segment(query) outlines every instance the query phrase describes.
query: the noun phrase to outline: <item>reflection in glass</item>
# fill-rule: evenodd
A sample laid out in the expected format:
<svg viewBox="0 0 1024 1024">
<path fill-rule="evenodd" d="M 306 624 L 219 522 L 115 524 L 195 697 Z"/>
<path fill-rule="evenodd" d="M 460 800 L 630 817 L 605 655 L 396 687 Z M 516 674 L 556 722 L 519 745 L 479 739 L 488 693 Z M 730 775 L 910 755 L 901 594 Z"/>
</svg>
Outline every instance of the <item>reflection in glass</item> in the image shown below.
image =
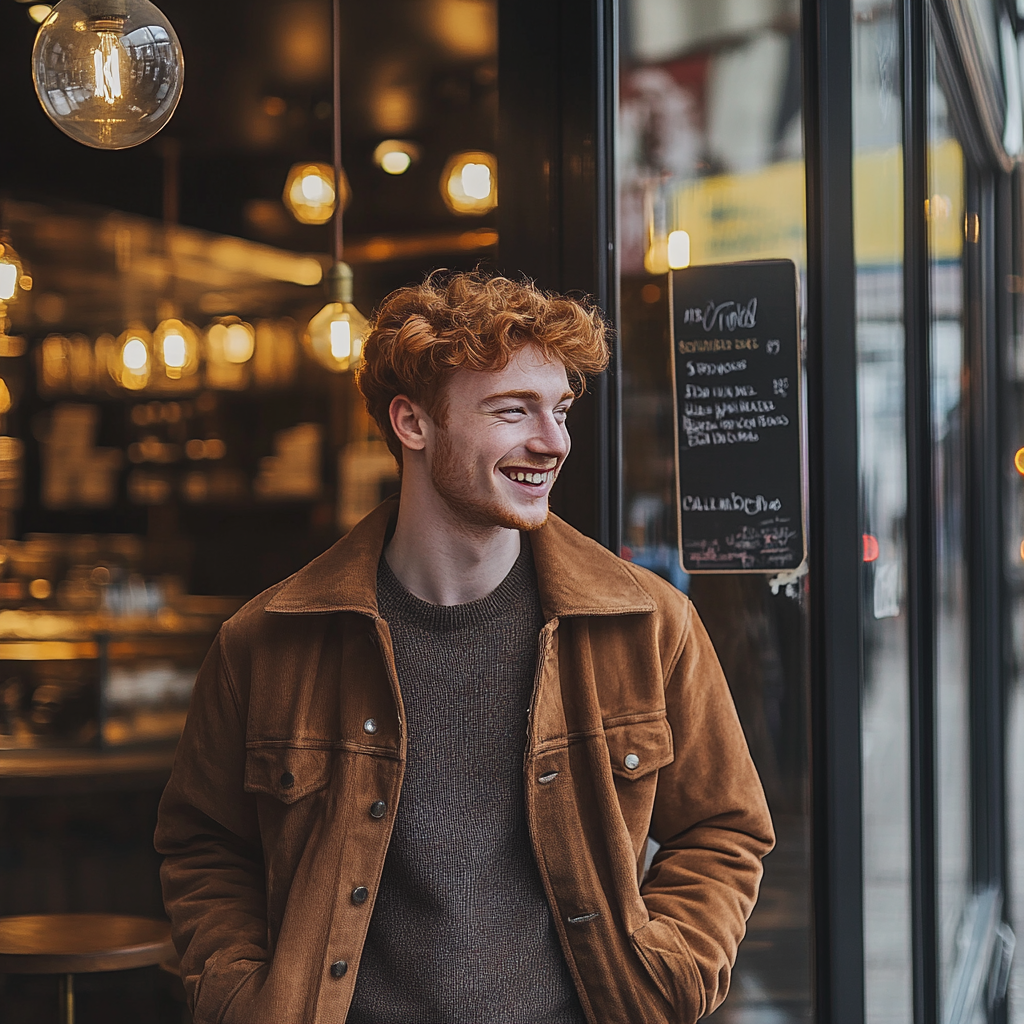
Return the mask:
<svg viewBox="0 0 1024 1024">
<path fill-rule="evenodd" d="M 928 161 L 928 208 L 931 315 L 930 348 L 936 571 L 935 633 L 937 641 L 936 680 L 937 848 L 940 967 L 940 996 L 945 1001 L 956 966 L 958 933 L 972 885 L 970 847 L 972 829 L 970 799 L 970 693 L 966 509 L 966 448 L 967 410 L 963 390 L 965 375 L 965 339 L 962 304 L 962 226 L 964 222 L 964 167 L 962 153 L 954 135 L 947 100 L 936 78 L 934 50 L 930 62 Z"/>
<path fill-rule="evenodd" d="M 807 771 L 806 578 L 775 594 L 761 575 L 687 575 L 680 569 L 677 548 L 667 275 L 670 267 L 776 257 L 793 259 L 802 274 L 806 265 L 801 107 L 799 4 L 785 0 L 752 0 L 742 5 L 708 3 L 704 0 L 629 0 L 623 4 L 618 153 L 619 171 L 625 530 L 625 556 L 656 571 L 691 596 L 716 646 L 771 806 L 780 843 L 766 861 L 763 887 L 734 971 L 730 995 L 713 1019 L 724 1022 L 800 1022 L 812 1019 Z"/>
<path fill-rule="evenodd" d="M 912 1018 L 910 871 L 908 649 L 905 599 L 906 558 L 905 521 L 907 507 L 903 298 L 903 200 L 902 131 L 899 56 L 899 6 L 885 2 L 855 5 L 853 32 L 854 157 L 853 169 L 857 300 L 857 339 L 860 479 L 864 537 L 863 602 L 863 702 L 862 715 L 864 906 L 866 1020 L 871 1024 L 909 1024 Z"/>
</svg>

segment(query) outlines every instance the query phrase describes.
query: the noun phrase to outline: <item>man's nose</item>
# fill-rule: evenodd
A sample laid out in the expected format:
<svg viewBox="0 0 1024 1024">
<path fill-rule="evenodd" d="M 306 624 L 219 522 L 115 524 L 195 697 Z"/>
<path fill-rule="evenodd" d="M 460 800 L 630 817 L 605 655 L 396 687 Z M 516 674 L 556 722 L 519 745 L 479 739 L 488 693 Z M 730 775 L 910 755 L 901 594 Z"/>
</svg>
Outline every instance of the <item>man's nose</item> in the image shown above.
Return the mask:
<svg viewBox="0 0 1024 1024">
<path fill-rule="evenodd" d="M 539 418 L 536 429 L 533 436 L 527 445 L 528 449 L 536 454 L 542 454 L 560 458 L 564 458 L 568 453 L 570 445 L 569 439 L 564 423 L 560 423 L 553 415 L 546 415 Z"/>
</svg>

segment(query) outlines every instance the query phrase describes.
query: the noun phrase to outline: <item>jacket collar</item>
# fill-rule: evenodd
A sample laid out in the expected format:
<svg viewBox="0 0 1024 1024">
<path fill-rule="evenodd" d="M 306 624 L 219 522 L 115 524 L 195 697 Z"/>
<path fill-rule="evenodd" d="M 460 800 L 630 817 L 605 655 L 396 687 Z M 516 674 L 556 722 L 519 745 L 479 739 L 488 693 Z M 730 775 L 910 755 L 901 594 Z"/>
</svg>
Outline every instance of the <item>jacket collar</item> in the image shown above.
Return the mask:
<svg viewBox="0 0 1024 1024">
<path fill-rule="evenodd" d="M 626 563 L 552 514 L 544 526 L 530 535 L 542 606 L 546 619 L 570 616 L 643 613 L 655 611 L 655 601 Z M 398 498 L 390 498 L 372 511 L 336 544 L 279 585 L 264 609 L 271 613 L 310 614 L 350 611 L 378 618 L 376 583 L 378 562 L 398 511 Z"/>
</svg>

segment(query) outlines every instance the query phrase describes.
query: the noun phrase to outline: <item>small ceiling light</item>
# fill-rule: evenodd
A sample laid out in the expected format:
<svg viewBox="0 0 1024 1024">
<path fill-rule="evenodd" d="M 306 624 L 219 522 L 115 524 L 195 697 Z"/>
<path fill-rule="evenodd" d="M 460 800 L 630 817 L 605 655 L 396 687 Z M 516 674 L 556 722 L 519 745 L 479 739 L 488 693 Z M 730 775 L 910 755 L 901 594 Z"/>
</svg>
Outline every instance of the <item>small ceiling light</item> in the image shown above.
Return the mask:
<svg viewBox="0 0 1024 1024">
<path fill-rule="evenodd" d="M 168 380 L 177 380 L 195 373 L 199 366 L 198 347 L 198 338 L 195 329 L 185 322 L 176 318 L 170 318 L 160 323 L 154 333 L 153 348 Z"/>
<path fill-rule="evenodd" d="M 420 147 L 414 143 L 402 140 L 389 139 L 382 142 L 376 148 L 373 155 L 374 162 L 387 173 L 393 175 L 399 175 L 405 173 L 413 163 L 420 159 Z"/>
<path fill-rule="evenodd" d="M 27 13 L 31 20 L 39 24 L 45 21 L 53 9 L 51 5 L 45 4 L 34 4 L 28 8 Z"/>
<path fill-rule="evenodd" d="M 333 215 L 336 203 L 335 176 L 330 165 L 322 163 L 300 163 L 292 167 L 286 180 L 283 196 L 283 201 L 296 220 L 304 224 L 319 225 L 327 223 Z M 342 170 L 339 183 L 343 206 L 347 206 L 350 194 L 347 178 Z"/>
<path fill-rule="evenodd" d="M 690 236 L 685 230 L 676 230 L 669 233 L 667 241 L 667 256 L 669 269 L 683 269 L 690 266 Z"/>
<path fill-rule="evenodd" d="M 450 210 L 454 213 L 482 215 L 497 207 L 497 165 L 494 155 L 480 151 L 467 151 L 455 155 L 449 159 L 441 176 L 441 194 Z"/>
<path fill-rule="evenodd" d="M 138 145 L 158 133 L 174 113 L 183 87 L 184 65 L 180 43 L 168 19 L 149 0 L 61 0 L 43 21 L 35 42 L 32 58 L 33 75 L 38 99 L 54 124 L 73 139 L 93 148 L 116 150 Z"/>
<path fill-rule="evenodd" d="M 138 327 L 129 327 L 118 339 L 117 346 L 120 355 L 119 366 L 115 368 L 116 378 L 121 385 L 130 390 L 141 390 L 148 384 L 150 376 L 150 348 L 152 339 L 148 332 Z"/>
</svg>

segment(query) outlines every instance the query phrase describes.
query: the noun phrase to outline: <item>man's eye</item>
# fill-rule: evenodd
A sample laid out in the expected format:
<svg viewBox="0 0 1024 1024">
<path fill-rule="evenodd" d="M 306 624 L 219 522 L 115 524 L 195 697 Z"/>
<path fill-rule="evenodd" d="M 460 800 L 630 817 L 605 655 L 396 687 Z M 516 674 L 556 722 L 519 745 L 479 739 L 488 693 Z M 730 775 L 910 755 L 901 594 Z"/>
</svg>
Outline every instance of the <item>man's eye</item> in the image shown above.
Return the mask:
<svg viewBox="0 0 1024 1024">
<path fill-rule="evenodd" d="M 513 408 L 505 409 L 499 411 L 501 415 L 514 414 L 516 413 L 521 414 L 525 414 L 525 410 L 521 407 L 517 407 Z"/>
</svg>

